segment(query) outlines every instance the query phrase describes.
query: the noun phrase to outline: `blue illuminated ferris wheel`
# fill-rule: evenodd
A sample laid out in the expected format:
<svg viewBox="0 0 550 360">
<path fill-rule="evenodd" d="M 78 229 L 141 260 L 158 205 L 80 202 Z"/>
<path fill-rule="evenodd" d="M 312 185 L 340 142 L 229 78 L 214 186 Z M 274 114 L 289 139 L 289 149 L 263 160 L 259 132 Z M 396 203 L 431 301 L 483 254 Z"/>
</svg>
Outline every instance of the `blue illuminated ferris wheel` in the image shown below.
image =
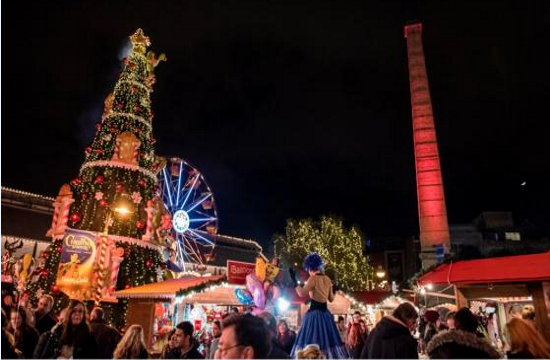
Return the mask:
<svg viewBox="0 0 550 360">
<path fill-rule="evenodd" d="M 179 158 L 166 158 L 166 165 L 159 174 L 159 183 L 165 208 L 172 217 L 172 236 L 175 240 L 175 255 L 176 263 L 185 270 L 188 264 L 204 265 L 212 255 L 215 244 L 215 235 L 218 230 L 218 218 L 213 194 L 201 173 L 187 162 Z"/>
</svg>

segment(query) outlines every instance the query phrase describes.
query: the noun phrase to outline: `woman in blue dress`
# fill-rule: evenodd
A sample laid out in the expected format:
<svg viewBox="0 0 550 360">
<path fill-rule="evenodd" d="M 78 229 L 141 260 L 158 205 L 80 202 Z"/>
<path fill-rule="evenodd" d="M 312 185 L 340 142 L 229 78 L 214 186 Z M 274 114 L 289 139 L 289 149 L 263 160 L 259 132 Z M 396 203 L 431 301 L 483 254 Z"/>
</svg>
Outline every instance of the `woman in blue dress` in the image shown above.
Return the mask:
<svg viewBox="0 0 550 360">
<path fill-rule="evenodd" d="M 323 273 L 324 265 L 323 261 L 319 254 L 315 252 L 308 254 L 304 260 L 304 269 L 308 272 L 310 276 L 304 286 L 300 286 L 296 280 L 296 275 L 292 269 L 290 269 L 290 274 L 295 286 L 295 290 L 299 296 L 304 297 L 308 296 L 311 300 L 310 307 L 305 316 L 294 346 L 291 353 L 291 358 L 295 358 L 297 352 L 311 344 L 318 344 L 321 350 L 328 358 L 341 359 L 348 358 L 348 355 L 332 316 L 327 307 L 327 301 L 333 302 L 334 297 L 333 285 L 331 279 Z"/>
</svg>

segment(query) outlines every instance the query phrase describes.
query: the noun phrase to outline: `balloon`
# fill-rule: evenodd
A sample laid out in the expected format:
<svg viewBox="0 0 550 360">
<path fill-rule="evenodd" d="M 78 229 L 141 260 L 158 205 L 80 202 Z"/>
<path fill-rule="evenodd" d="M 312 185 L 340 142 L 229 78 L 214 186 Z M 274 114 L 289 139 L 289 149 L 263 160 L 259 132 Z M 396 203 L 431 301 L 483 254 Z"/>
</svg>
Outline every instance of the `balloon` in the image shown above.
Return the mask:
<svg viewBox="0 0 550 360">
<path fill-rule="evenodd" d="M 253 300 L 251 295 L 247 290 L 238 288 L 236 289 L 235 290 L 235 294 L 237 298 L 238 301 L 242 304 L 248 306 L 253 304 Z"/>
<path fill-rule="evenodd" d="M 246 286 L 248 290 L 252 295 L 254 301 L 254 305 L 258 308 L 263 310 L 265 307 L 265 294 L 263 288 L 263 284 L 258 278 L 255 273 L 251 273 L 246 276 Z"/>
</svg>

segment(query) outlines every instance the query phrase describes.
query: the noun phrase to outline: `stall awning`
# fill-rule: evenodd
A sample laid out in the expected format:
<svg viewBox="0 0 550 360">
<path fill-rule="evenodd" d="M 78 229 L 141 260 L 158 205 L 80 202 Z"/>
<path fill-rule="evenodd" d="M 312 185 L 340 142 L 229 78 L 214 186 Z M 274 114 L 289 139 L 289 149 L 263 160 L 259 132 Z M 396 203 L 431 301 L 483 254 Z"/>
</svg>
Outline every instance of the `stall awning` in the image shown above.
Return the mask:
<svg viewBox="0 0 550 360">
<path fill-rule="evenodd" d="M 421 285 L 432 284 L 451 284 L 460 285 L 469 284 L 523 282 L 550 280 L 550 252 L 536 254 L 513 256 L 473 260 L 463 261 L 447 264 L 443 264 L 420 277 L 418 281 Z"/>
<path fill-rule="evenodd" d="M 206 283 L 220 280 L 222 278 L 221 274 L 201 277 L 197 276 L 192 276 L 152 283 L 136 287 L 115 292 L 112 295 L 117 298 L 141 298 L 164 299 L 172 299 L 176 297 L 176 292 L 200 285 Z"/>
</svg>

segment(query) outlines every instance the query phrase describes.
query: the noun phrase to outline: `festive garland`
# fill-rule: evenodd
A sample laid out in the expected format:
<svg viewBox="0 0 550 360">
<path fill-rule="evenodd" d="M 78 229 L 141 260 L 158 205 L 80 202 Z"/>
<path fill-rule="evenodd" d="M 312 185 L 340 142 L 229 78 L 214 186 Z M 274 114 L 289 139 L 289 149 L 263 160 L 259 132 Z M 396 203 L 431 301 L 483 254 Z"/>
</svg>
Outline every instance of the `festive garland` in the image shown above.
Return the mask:
<svg viewBox="0 0 550 360">
<path fill-rule="evenodd" d="M 223 286 L 227 278 L 223 277 L 218 280 L 209 281 L 195 286 L 180 290 L 176 291 L 176 297 L 183 297 L 183 298 L 202 293 L 215 287 Z"/>
<path fill-rule="evenodd" d="M 121 84 L 123 82 L 140 87 L 142 88 L 148 92 L 150 92 L 150 89 L 146 86 L 138 82 L 130 80 L 121 80 Z"/>
<path fill-rule="evenodd" d="M 102 120 L 106 120 L 112 117 L 117 116 L 123 116 L 128 117 L 140 122 L 145 125 L 151 130 L 152 126 L 150 122 L 147 121 L 142 117 L 131 113 L 113 112 L 108 115 L 103 117 L 102 116 Z M 130 81 L 125 81 L 128 82 Z"/>
<path fill-rule="evenodd" d="M 126 169 L 131 170 L 138 171 L 149 177 L 155 181 L 156 181 L 156 175 L 151 171 L 138 166 L 125 163 L 118 162 L 106 160 L 100 161 L 93 161 L 84 163 L 79 171 L 81 172 L 86 169 L 92 167 L 114 167 Z"/>
</svg>

